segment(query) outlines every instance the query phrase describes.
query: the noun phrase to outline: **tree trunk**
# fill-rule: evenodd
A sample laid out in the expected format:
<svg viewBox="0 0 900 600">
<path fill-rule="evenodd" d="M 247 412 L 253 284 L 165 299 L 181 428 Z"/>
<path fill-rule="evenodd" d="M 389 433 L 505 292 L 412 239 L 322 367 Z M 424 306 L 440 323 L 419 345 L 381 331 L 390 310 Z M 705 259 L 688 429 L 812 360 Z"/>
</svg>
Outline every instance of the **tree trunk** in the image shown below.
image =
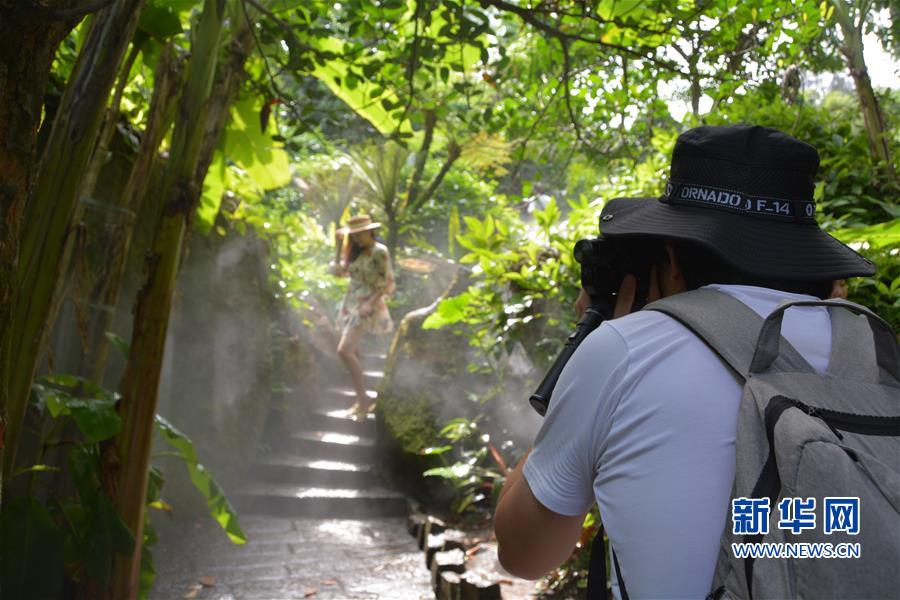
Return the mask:
<svg viewBox="0 0 900 600">
<path fill-rule="evenodd" d="M 165 64 L 161 58 L 157 69 L 156 80 L 164 85 L 157 84 L 151 104 L 150 119 L 139 149 L 138 156 L 122 195 L 122 201 L 132 220 L 140 210 L 156 151 L 173 118 L 183 74 L 181 61 L 171 53 L 169 48 Z M 254 41 L 249 28 L 244 20 L 228 47 L 227 63 L 209 98 L 204 135 L 199 154 L 196 179 L 200 190 L 218 143 L 245 74 L 243 66 Z M 91 328 L 91 348 L 88 358 L 92 381 L 103 381 L 110 343 L 105 335 L 111 325 L 113 312 L 118 303 L 133 231 L 132 223 L 126 222 L 110 236 L 109 264 L 106 268 L 107 275 L 98 280 L 98 291 L 92 297 L 93 304 L 105 307 Z M 194 212 L 188 217 L 193 220 Z"/>
<path fill-rule="evenodd" d="M 897 180 L 891 153 L 888 130 L 878 99 L 873 90 L 864 57 L 862 34 L 867 15 L 863 13 L 858 15 L 855 23 L 853 13 L 848 11 L 845 0 L 831 0 L 835 10 L 835 16 L 841 30 L 843 40 L 841 48 L 847 62 L 847 66 L 855 88 L 864 120 L 871 155 L 877 167 L 884 165 L 885 173 L 890 179 Z"/>
<path fill-rule="evenodd" d="M 387 237 L 386 244 L 392 260 L 396 260 L 396 249 L 399 237 L 399 225 L 396 213 L 393 209 L 386 209 L 385 214 L 387 218 Z"/>
<path fill-rule="evenodd" d="M 94 146 L 112 85 L 124 52 L 134 32 L 143 0 L 121 0 L 100 12 L 80 54 L 64 95 L 40 163 L 22 227 L 17 280 L 19 291 L 12 318 L 12 338 L 19 343 L 12 357 L 9 381 L 7 443 L 3 468 L 8 472 L 13 467 L 15 448 L 36 365 L 45 341 L 47 324 L 53 321 L 52 307 L 61 270 L 81 178 Z"/>
<path fill-rule="evenodd" d="M 244 65 L 254 43 L 254 39 L 246 19 L 241 19 L 226 49 L 225 66 L 221 69 L 210 96 L 206 110 L 206 125 L 199 155 L 196 173 L 196 179 L 200 188 L 211 164 L 223 130 L 229 119 L 231 107 L 237 99 L 238 93 L 247 75 Z M 192 230 L 191 226 L 196 215 L 195 211 L 189 215 L 188 236 Z M 251 7 L 247 7 L 252 17 L 255 13 Z"/>
<path fill-rule="evenodd" d="M 106 160 L 106 156 L 113 138 L 119 118 L 121 103 L 125 88 L 130 80 L 130 72 L 141 49 L 141 45 L 135 40 L 130 51 L 120 70 L 112 100 L 107 109 L 97 142 L 93 151 L 80 187 L 78 198 L 89 197 L 93 195 L 100 172 Z"/>
<path fill-rule="evenodd" d="M 111 595 L 115 598 L 136 598 L 138 587 L 147 479 L 160 374 L 171 304 L 186 231 L 199 198 L 197 171 L 205 130 L 196 124 L 204 123 L 214 76 L 227 0 L 205 0 L 203 11 L 195 30 L 185 89 L 181 101 L 162 188 L 165 205 L 147 261 L 145 282 L 137 297 L 130 353 L 121 387 L 122 428 L 115 441 L 116 459 L 121 468 L 116 479 L 115 504 L 126 525 L 135 533 L 136 547 L 131 557 L 117 556 Z"/>
<path fill-rule="evenodd" d="M 4 3 L 0 9 L 0 483 L 7 471 L 3 469 L 5 450 L 11 450 L 7 433 L 11 429 L 17 432 L 21 418 L 12 425 L 8 413 L 20 414 L 25 407 L 12 410 L 9 384 L 13 357 L 13 311 L 18 295 L 17 271 L 19 258 L 19 245 L 23 216 L 31 191 L 36 161 L 36 141 L 52 62 L 59 44 L 78 21 L 53 21 L 39 18 L 26 8 L 26 3 Z M 44 4 L 52 9 L 63 3 L 51 1 Z"/>
<path fill-rule="evenodd" d="M 81 372 L 99 384 L 103 382 L 109 346 L 105 333 L 109 330 L 117 306 L 135 224 L 134 219 L 141 209 L 160 144 L 174 119 L 184 75 L 184 59 L 176 52 L 174 43 L 170 42 L 161 52 L 154 75 L 154 89 L 149 108 L 147 126 L 143 133 L 137 155 L 117 206 L 124 211 L 126 216 L 120 223 L 103 233 L 108 250 L 105 264 L 95 266 L 101 271 L 90 299 L 91 304 L 102 307 L 91 325 L 88 350 Z"/>
</svg>

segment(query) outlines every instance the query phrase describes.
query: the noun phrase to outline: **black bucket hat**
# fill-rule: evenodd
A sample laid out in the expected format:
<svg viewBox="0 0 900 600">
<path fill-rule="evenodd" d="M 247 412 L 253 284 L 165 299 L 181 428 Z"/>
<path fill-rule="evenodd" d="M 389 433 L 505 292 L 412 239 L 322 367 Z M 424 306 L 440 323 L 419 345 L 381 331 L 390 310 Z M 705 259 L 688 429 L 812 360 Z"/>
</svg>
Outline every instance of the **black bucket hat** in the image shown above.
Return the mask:
<svg viewBox="0 0 900 600">
<path fill-rule="evenodd" d="M 664 195 L 658 198 L 620 198 L 609 201 L 601 212 L 600 225 L 603 237 L 651 236 L 699 243 L 741 272 L 758 277 L 798 281 L 822 281 L 875 274 L 875 265 L 819 228 L 815 218 L 814 179 L 820 161 L 815 148 L 775 129 L 758 126 L 698 126 L 680 135 L 673 151 L 670 176 Z"/>
</svg>

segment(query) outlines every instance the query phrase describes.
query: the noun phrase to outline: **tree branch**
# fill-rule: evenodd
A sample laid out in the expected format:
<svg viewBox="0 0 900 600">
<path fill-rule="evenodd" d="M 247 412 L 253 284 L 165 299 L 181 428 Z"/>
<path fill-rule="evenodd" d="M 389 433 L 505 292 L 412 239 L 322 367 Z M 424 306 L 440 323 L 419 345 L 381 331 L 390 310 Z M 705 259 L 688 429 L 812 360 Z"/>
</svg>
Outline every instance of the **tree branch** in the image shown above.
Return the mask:
<svg viewBox="0 0 900 600">
<path fill-rule="evenodd" d="M 114 0 L 90 0 L 83 5 L 64 9 L 57 9 L 49 8 L 34 1 L 32 7 L 44 18 L 50 20 L 75 20 L 80 19 L 87 15 L 103 9 L 112 4 Z"/>
<path fill-rule="evenodd" d="M 455 142 L 451 140 L 448 147 L 448 155 L 438 173 L 434 178 L 425 192 L 417 198 L 415 204 L 408 206 L 407 210 L 414 212 L 423 206 L 435 193 L 441 184 L 444 178 L 461 154 L 462 148 Z"/>
<path fill-rule="evenodd" d="M 291 39 L 291 43 L 302 49 L 316 54 L 320 54 L 317 49 L 301 42 L 295 35 L 293 26 L 276 15 L 270 10 L 261 4 L 256 0 L 241 0 L 248 3 L 255 8 L 261 13 L 274 21 Z"/>
<path fill-rule="evenodd" d="M 417 0 L 415 4 L 414 17 L 414 37 L 411 46 L 411 57 L 406 69 L 406 73 L 408 81 L 409 91 L 408 89 L 409 96 L 405 104 L 403 113 L 398 121 L 397 130 L 398 133 L 412 105 L 415 95 L 415 85 L 414 78 L 418 61 L 418 50 L 420 38 L 419 33 L 419 14 L 421 3 Z"/>
<path fill-rule="evenodd" d="M 532 137 L 536 131 L 538 125 L 542 122 L 547 111 L 555 100 L 561 88 L 557 86 L 550 98 L 532 123 L 528 133 L 519 147 L 519 157 L 511 173 L 511 178 L 515 179 L 518 173 L 520 167 L 523 161 L 526 148 Z"/>
<path fill-rule="evenodd" d="M 565 39 L 559 39 L 563 54 L 564 69 L 563 72 L 564 94 L 564 100 L 568 113 L 576 134 L 576 141 L 582 144 L 585 144 L 581 134 L 580 126 L 577 119 L 571 104 L 570 91 L 570 59 L 568 43 Z"/>
<path fill-rule="evenodd" d="M 684 74 L 670 62 L 625 46 L 605 42 L 599 38 L 570 33 L 558 29 L 536 17 L 530 9 L 509 3 L 504 0 L 479 0 L 480 5 L 492 7 L 505 12 L 509 12 L 518 16 L 526 23 L 556 39 L 572 41 L 581 41 L 631 55 L 653 63 L 669 71 Z"/>
<path fill-rule="evenodd" d="M 409 206 L 415 204 L 433 138 L 433 134 L 437 119 L 436 113 L 432 110 L 427 110 L 423 112 L 425 117 L 424 136 L 422 145 L 419 151 L 416 155 L 414 170 L 412 175 L 407 193 L 406 205 Z"/>
</svg>

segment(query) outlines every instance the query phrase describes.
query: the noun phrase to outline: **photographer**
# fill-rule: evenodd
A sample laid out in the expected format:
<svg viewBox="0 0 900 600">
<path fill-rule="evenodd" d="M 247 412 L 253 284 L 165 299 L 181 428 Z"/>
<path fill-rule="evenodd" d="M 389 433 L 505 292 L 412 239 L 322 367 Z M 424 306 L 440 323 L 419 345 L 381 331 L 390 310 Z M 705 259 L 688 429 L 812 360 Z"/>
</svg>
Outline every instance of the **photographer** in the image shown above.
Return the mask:
<svg viewBox="0 0 900 600">
<path fill-rule="evenodd" d="M 616 199 L 606 204 L 601 216 L 602 237 L 621 256 L 643 255 L 646 270 L 625 275 L 614 298 L 579 297 L 576 311 L 599 299 L 615 306 L 612 317 L 587 336 L 565 366 L 554 389 L 544 423 L 530 452 L 509 475 L 494 516 L 501 564 L 514 575 L 536 580 L 566 560 L 582 533 L 583 518 L 596 500 L 619 571 L 630 598 L 704 598 L 710 591 L 735 473 L 735 437 L 742 382 L 702 340 L 673 318 L 653 310 L 637 310 L 649 302 L 706 286 L 728 295 L 764 318 L 784 300 L 829 298 L 833 280 L 875 273 L 872 264 L 818 228 L 812 196 L 819 156 L 814 148 L 778 131 L 756 126 L 698 127 L 679 136 L 673 153 L 670 179 L 662 198 Z M 819 373 L 828 368 L 831 345 L 831 322 L 826 308 L 808 307 L 785 312 L 782 334 Z"/>
</svg>

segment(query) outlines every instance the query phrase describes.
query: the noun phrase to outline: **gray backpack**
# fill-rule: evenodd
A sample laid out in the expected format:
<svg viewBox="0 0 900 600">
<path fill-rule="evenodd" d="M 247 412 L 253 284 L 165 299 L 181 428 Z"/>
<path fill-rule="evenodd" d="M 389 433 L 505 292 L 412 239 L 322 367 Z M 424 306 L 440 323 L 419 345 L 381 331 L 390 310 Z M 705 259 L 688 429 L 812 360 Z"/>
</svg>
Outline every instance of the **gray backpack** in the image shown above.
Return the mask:
<svg viewBox="0 0 900 600">
<path fill-rule="evenodd" d="M 785 302 L 764 320 L 737 299 L 707 288 L 664 298 L 647 307 L 675 318 L 702 339 L 745 382 L 738 415 L 735 480 L 710 599 L 753 598 L 900 598 L 900 351 L 891 327 L 865 307 L 841 300 Z M 817 373 L 780 334 L 784 311 L 795 306 L 828 306 L 832 328 L 832 352 L 827 373 Z"/>
</svg>

